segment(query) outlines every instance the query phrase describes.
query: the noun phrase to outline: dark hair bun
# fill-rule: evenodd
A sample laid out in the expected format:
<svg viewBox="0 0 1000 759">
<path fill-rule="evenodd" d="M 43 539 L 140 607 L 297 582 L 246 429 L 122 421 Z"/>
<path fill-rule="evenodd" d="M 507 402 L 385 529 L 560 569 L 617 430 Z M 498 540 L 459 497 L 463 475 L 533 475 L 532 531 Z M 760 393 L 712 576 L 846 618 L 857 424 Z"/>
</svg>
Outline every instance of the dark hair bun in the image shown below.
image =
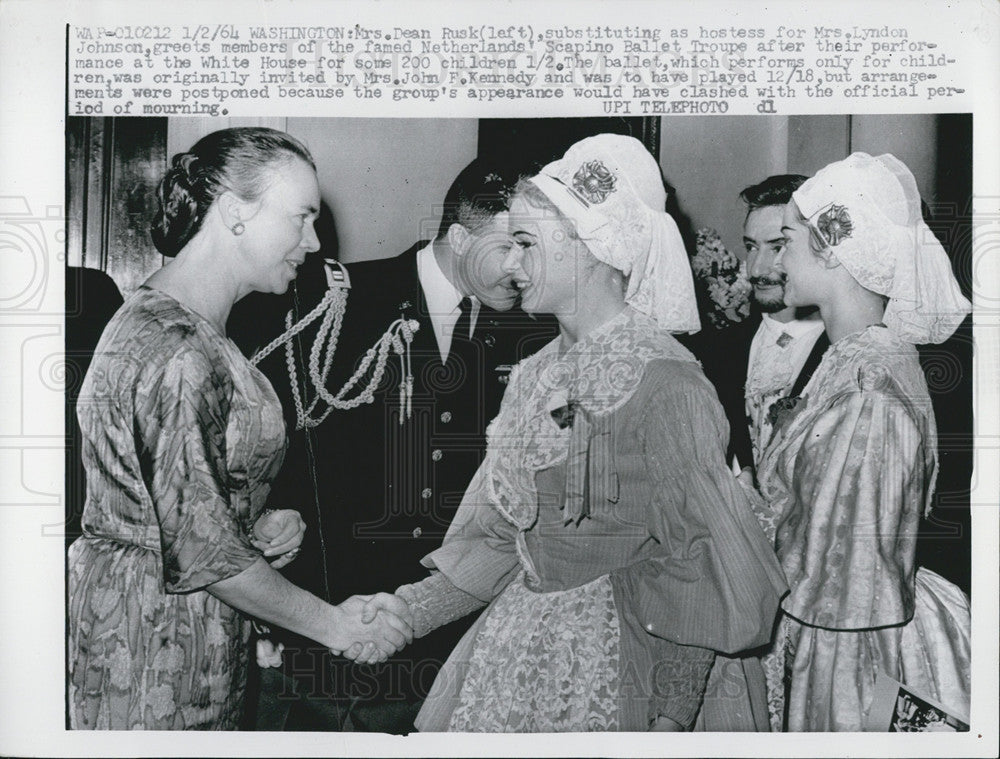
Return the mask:
<svg viewBox="0 0 1000 759">
<path fill-rule="evenodd" d="M 154 218 L 151 228 L 152 241 L 159 252 L 165 256 L 173 257 L 183 248 L 200 227 L 201 219 L 195 188 L 197 181 L 198 157 L 190 153 L 185 153 L 174 156 L 171 167 L 161 181 L 158 191 L 159 207 Z"/>
</svg>

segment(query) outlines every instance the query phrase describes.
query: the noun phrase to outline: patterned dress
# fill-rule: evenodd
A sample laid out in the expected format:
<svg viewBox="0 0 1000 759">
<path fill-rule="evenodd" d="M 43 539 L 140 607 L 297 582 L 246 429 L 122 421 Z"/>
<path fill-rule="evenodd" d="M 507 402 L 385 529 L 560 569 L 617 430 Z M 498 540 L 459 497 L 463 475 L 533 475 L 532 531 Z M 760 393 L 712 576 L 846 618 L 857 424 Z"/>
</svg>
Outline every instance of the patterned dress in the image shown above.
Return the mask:
<svg viewBox="0 0 1000 759">
<path fill-rule="evenodd" d="M 285 435 L 280 405 L 268 381 L 208 322 L 162 292 L 143 287 L 131 297 L 108 324 L 82 388 L 78 409 L 88 481 L 82 535 L 69 549 L 69 682 L 71 727 L 78 729 L 235 729 L 242 715 L 248 659 L 249 620 L 204 590 L 207 585 L 240 573 L 262 556 L 247 536 L 263 505 L 284 453 Z"/>
<path fill-rule="evenodd" d="M 777 562 L 724 458 L 727 426 L 714 392 L 690 354 L 647 317 L 628 309 L 560 354 L 558 339 L 514 369 L 498 418 L 490 425 L 487 457 L 469 488 L 442 547 L 424 560 L 461 591 L 491 603 L 442 668 L 416 723 L 424 731 L 508 732 L 645 731 L 659 714 L 690 725 L 701 707 L 715 652 L 735 653 L 767 642 L 784 584 Z M 715 699 L 721 710 L 744 711 L 735 721 L 754 727 L 749 703 L 731 690 Z"/>
<path fill-rule="evenodd" d="M 968 601 L 956 587 L 934 573 L 914 565 L 919 520 L 930 504 L 936 473 L 936 428 L 930 399 L 914 346 L 895 338 L 889 330 L 875 326 L 837 341 L 827 352 L 795 407 L 780 417 L 758 473 L 761 491 L 769 507 L 764 513 L 791 590 L 782 603 L 784 615 L 778 631 L 787 684 L 769 678 L 776 701 L 786 700 L 789 731 L 856 731 L 865 729 L 879 671 L 905 684 L 967 719 L 969 709 L 970 623 Z"/>
</svg>

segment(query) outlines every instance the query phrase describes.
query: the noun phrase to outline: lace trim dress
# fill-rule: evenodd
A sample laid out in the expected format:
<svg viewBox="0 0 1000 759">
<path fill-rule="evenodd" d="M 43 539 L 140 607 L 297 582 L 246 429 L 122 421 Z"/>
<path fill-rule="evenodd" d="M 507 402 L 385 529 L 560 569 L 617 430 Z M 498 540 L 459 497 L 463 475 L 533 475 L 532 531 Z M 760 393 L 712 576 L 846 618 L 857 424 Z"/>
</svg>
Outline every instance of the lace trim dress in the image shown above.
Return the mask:
<svg viewBox="0 0 1000 759">
<path fill-rule="evenodd" d="M 838 341 L 827 352 L 796 406 L 777 419 L 776 431 L 762 461 L 758 477 L 778 555 L 792 591 L 783 602 L 781 667 L 787 682 L 771 676 L 772 703 L 785 702 L 788 731 L 856 731 L 865 729 L 877 673 L 882 672 L 967 717 L 969 708 L 970 621 L 968 600 L 955 586 L 930 571 L 914 566 L 918 522 L 929 506 L 936 476 L 936 428 L 930 398 L 914 347 L 876 325 Z"/>
<path fill-rule="evenodd" d="M 689 353 L 640 313 L 628 309 L 560 355 L 558 339 L 515 369 L 497 419 L 490 425 L 488 452 L 441 547 L 423 560 L 461 591 L 490 604 L 442 668 L 416 723 L 419 730 L 489 732 L 646 730 L 659 714 L 690 726 L 702 705 L 715 652 L 736 653 L 767 642 L 784 584 L 777 561 L 741 490 L 724 462 L 727 425 L 711 386 Z M 716 700 L 721 708 L 734 708 L 732 696 Z M 743 720 L 754 725 L 747 705 Z"/>
<path fill-rule="evenodd" d="M 242 715 L 248 658 L 249 620 L 205 591 L 205 586 L 240 573 L 262 555 L 249 541 L 248 529 L 261 511 L 284 454 L 285 434 L 280 404 L 267 380 L 209 322 L 158 290 L 140 288 L 114 316 L 101 339 L 81 391 L 78 409 L 87 477 L 87 496 L 82 521 L 84 534 L 70 546 L 68 610 L 70 723 L 75 729 L 235 729 Z"/>
</svg>

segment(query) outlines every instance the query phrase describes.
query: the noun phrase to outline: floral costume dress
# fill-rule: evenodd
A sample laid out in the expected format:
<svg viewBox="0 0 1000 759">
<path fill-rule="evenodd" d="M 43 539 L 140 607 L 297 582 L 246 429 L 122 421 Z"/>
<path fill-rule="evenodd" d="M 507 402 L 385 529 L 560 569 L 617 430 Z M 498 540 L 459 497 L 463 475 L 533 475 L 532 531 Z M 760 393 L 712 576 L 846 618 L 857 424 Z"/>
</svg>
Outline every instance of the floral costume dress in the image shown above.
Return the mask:
<svg viewBox="0 0 1000 759">
<path fill-rule="evenodd" d="M 239 574 L 262 556 L 247 536 L 263 506 L 284 454 L 285 434 L 280 404 L 269 383 L 213 325 L 162 292 L 143 287 L 112 318 L 98 346 L 80 395 L 79 414 L 88 487 L 82 535 L 69 549 L 69 682 L 71 727 L 78 729 L 235 729 L 242 715 L 248 662 L 249 620 L 205 590 L 206 585 Z"/>
</svg>

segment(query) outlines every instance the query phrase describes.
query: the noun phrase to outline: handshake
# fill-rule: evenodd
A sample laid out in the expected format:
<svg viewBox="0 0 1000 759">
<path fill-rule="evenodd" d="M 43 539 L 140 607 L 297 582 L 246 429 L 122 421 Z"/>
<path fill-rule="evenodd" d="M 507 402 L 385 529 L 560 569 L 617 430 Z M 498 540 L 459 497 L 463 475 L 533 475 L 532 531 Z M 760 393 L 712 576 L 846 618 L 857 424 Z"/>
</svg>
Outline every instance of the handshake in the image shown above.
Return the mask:
<svg viewBox="0 0 1000 759">
<path fill-rule="evenodd" d="M 383 662 L 414 640 L 413 614 L 408 604 L 398 596 L 390 593 L 378 593 L 373 595 L 355 595 L 338 605 L 326 607 L 330 617 L 327 626 L 329 634 L 323 642 L 334 655 L 341 655 L 358 663 L 374 664 Z M 281 667 L 281 656 L 284 646 L 262 637 L 257 643 L 257 662 L 262 667 Z"/>
<path fill-rule="evenodd" d="M 326 614 L 320 625 L 326 635 L 315 639 L 328 647 L 334 655 L 341 655 L 356 662 L 373 664 L 383 662 L 413 640 L 413 615 L 408 603 L 397 595 L 386 593 L 378 593 L 373 595 L 356 595 L 335 606 L 320 603 Z M 305 530 L 305 524 L 298 511 L 290 509 L 269 509 L 256 519 L 250 535 L 253 545 L 259 549 L 274 569 L 282 568 L 295 559 L 299 553 Z M 265 638 L 260 638 L 257 645 L 257 660 L 262 667 L 280 667 L 283 646 Z"/>
<path fill-rule="evenodd" d="M 334 608 L 341 620 L 334 628 L 335 642 L 329 647 L 332 653 L 360 663 L 380 663 L 413 641 L 414 619 L 409 605 L 397 595 L 383 592 L 368 596 L 360 595 L 353 596 Z"/>
</svg>

